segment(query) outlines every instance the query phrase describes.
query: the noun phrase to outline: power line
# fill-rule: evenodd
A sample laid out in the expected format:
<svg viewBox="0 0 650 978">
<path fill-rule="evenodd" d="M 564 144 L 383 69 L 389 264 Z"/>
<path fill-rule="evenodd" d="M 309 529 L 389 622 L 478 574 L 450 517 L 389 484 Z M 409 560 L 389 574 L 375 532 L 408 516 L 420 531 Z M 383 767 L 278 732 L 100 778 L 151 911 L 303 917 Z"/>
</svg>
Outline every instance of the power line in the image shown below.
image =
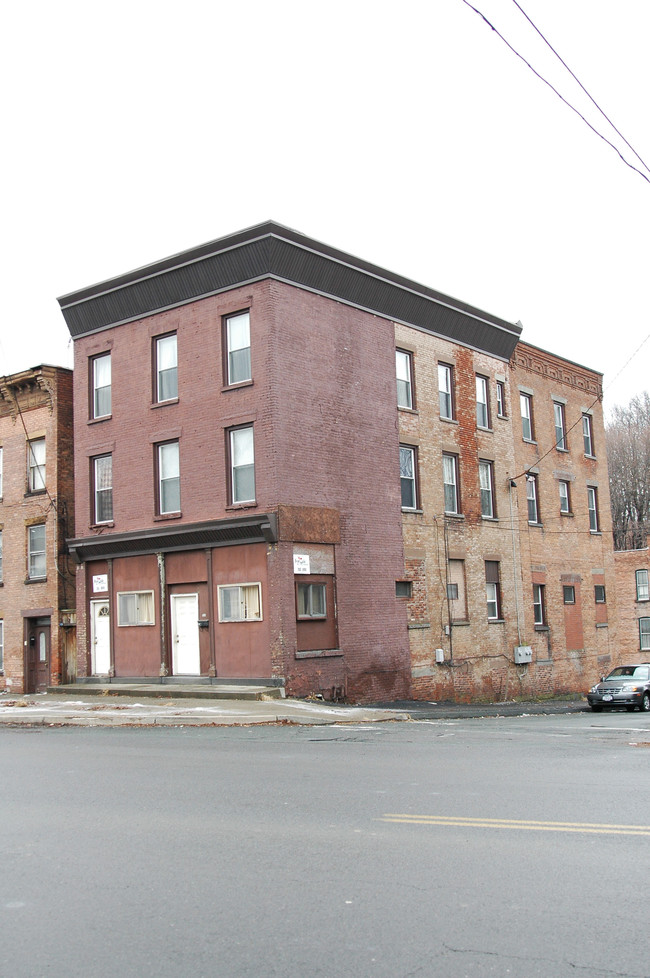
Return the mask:
<svg viewBox="0 0 650 978">
<path fill-rule="evenodd" d="M 639 154 L 619 130 L 596 101 L 559 54 L 517 1 L 517 0 L 512 1 L 540 37 L 558 59 L 563 66 L 569 73 L 592 103 L 605 119 L 612 128 L 628 147 L 646 169 L 650 172 L 650 168 Z"/>
<path fill-rule="evenodd" d="M 565 105 L 569 108 L 601 139 L 614 150 L 624 164 L 636 172 L 650 185 L 650 178 L 643 172 L 626 159 L 616 145 L 612 142 L 590 123 L 580 111 L 573 105 L 543 76 L 521 54 L 497 29 L 480 10 L 475 7 L 467 0 L 462 0 L 463 3 L 476 13 L 505 44 L 514 55 L 524 62 L 537 78 L 550 88 Z M 646 168 L 646 164 L 641 161 Z M 636 152 L 632 150 L 637 156 Z"/>
</svg>

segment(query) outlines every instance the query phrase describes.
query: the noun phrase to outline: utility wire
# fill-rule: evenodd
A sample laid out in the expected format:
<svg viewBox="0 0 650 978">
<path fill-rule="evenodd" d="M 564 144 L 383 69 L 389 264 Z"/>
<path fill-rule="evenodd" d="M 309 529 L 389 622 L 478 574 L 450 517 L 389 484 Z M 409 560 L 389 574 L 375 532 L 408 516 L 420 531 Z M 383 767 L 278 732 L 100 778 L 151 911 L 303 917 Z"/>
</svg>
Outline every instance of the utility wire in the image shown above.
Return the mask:
<svg viewBox="0 0 650 978">
<path fill-rule="evenodd" d="M 601 139 L 614 150 L 624 164 L 636 172 L 650 185 L 650 177 L 631 163 L 624 157 L 619 149 L 597 129 L 545 78 L 519 53 L 488 19 L 485 15 L 467 0 L 461 1 L 477 14 L 506 45 L 514 55 L 524 62 L 537 78 L 550 88 L 565 105 L 569 108 Z"/>
<path fill-rule="evenodd" d="M 540 37 L 558 59 L 563 66 L 569 73 L 592 103 L 605 119 L 612 128 L 628 147 L 649 173 L 650 168 L 639 154 L 623 135 L 581 82 L 544 35 L 517 1 L 517 0 L 512 1 Z"/>
</svg>

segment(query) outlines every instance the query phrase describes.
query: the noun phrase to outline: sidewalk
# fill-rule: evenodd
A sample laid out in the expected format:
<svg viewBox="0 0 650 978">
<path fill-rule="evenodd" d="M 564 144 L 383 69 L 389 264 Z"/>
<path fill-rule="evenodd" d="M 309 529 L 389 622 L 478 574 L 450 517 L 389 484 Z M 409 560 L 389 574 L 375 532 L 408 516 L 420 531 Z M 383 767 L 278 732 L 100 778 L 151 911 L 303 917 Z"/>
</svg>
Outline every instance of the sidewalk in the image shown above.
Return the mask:
<svg viewBox="0 0 650 978">
<path fill-rule="evenodd" d="M 166 695 L 153 697 L 134 692 L 130 695 L 56 695 L 48 694 L 22 695 L 0 694 L 0 726 L 126 726 L 130 727 L 171 726 L 245 726 L 257 724 L 321 725 L 344 724 L 367 724 L 391 721 L 422 721 L 584 712 L 588 709 L 584 698 L 569 701 L 555 700 L 532 703 L 514 703 L 475 705 L 438 704 L 418 701 L 407 701 L 369 706 L 351 706 L 318 701 L 277 698 L 267 698 L 251 700 L 179 696 L 171 689 Z"/>
</svg>

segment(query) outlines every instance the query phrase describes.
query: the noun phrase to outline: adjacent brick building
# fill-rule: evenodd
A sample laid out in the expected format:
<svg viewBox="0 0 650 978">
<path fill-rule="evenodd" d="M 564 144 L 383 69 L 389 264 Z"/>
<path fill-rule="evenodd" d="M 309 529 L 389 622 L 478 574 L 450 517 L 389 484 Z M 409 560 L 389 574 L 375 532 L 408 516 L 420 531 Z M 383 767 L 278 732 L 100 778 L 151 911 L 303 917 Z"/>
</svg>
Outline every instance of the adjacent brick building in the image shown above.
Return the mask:
<svg viewBox="0 0 650 978">
<path fill-rule="evenodd" d="M 67 555 L 66 540 L 74 526 L 73 442 L 72 429 L 72 370 L 43 365 L 0 379 L 0 691 L 35 692 L 74 678 L 76 672 L 74 623 L 75 577 Z"/>
<path fill-rule="evenodd" d="M 75 345 L 76 530 L 69 547 L 77 560 L 78 678 L 263 679 L 285 685 L 289 693 L 376 700 L 406 696 L 495 699 L 584 688 L 584 675 L 611 655 L 613 574 L 599 375 L 519 342 L 520 327 L 269 222 L 59 299 Z M 532 486 L 540 509 L 530 513 Z M 557 493 L 569 491 L 569 512 Z M 534 418 L 519 414 L 533 404 Z M 562 429 L 567 444 L 555 445 Z M 573 607 L 564 602 L 573 587 Z"/>
<path fill-rule="evenodd" d="M 618 644 L 618 661 L 636 662 L 643 661 L 650 661 L 650 551 L 646 548 L 630 551 L 618 551 L 614 554 L 617 579 Z"/>
</svg>

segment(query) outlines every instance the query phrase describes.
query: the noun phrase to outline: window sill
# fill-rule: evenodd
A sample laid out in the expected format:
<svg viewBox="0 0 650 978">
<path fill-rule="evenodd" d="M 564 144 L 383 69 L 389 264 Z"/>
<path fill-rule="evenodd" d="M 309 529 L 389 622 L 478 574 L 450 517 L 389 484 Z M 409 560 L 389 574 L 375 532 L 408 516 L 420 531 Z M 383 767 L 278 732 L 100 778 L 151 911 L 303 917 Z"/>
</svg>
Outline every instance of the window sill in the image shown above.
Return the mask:
<svg viewBox="0 0 650 978">
<path fill-rule="evenodd" d="M 556 451 L 559 453 L 565 454 L 569 454 L 569 450 L 566 448 L 562 448 L 556 445 Z"/>
<path fill-rule="evenodd" d="M 602 536 L 602 531 L 598 530 L 591 530 L 590 528 L 590 534 L 593 536 Z"/>
<path fill-rule="evenodd" d="M 410 622 L 406 625 L 408 630 L 421 630 L 431 628 L 430 623 L 424 623 Z"/>
<path fill-rule="evenodd" d="M 584 457 L 589 460 L 597 460 L 597 458 L 595 455 L 591 454 L 587 454 L 585 453 Z"/>
<path fill-rule="evenodd" d="M 253 381 L 254 380 L 250 379 L 236 384 L 227 384 L 222 386 L 221 392 L 226 392 L 248 387 L 253 386 Z"/>
<path fill-rule="evenodd" d="M 419 415 L 419 410 L 414 408 L 397 404 L 398 411 L 413 415 Z"/>
<path fill-rule="evenodd" d="M 29 490 L 24 493 L 24 498 L 38 497 L 46 495 L 48 489 L 44 489 L 34 490 Z"/>
<path fill-rule="evenodd" d="M 423 515 L 423 509 L 406 508 L 402 507 L 402 514 L 405 515 L 409 514 L 414 515 Z"/>
<path fill-rule="evenodd" d="M 467 627 L 471 624 L 469 618 L 464 620 L 453 620 L 451 623 L 452 627 L 456 628 L 457 627 Z"/>
<path fill-rule="evenodd" d="M 439 420 L 442 422 L 454 425 L 458 425 L 459 423 L 457 419 L 452 417 L 439 416 Z"/>
<path fill-rule="evenodd" d="M 178 512 L 159 514 L 154 515 L 153 519 L 155 523 L 156 522 L 173 520 L 182 519 L 182 512 L 178 511 Z"/>
<path fill-rule="evenodd" d="M 505 620 L 501 618 L 497 619 L 488 619 L 488 625 L 505 625 Z"/>
<path fill-rule="evenodd" d="M 295 659 L 315 658 L 336 657 L 342 657 L 344 653 L 341 649 L 328 649 L 324 650 L 315 650 L 295 651 Z"/>
<path fill-rule="evenodd" d="M 537 632 L 549 632 L 550 630 L 549 626 L 546 624 L 535 624 L 534 627 L 534 631 Z"/>
<path fill-rule="evenodd" d="M 171 405 L 179 404 L 179 398 L 175 397 L 167 400 L 156 402 L 151 403 L 151 409 L 156 409 L 164 407 Z"/>
<path fill-rule="evenodd" d="M 485 522 L 499 523 L 499 520 L 497 517 L 484 515 L 482 514 L 481 519 Z"/>
<path fill-rule="evenodd" d="M 24 580 L 25 585 L 38 584 L 47 583 L 47 577 L 45 576 L 43 577 L 37 577 L 31 578 L 29 577 Z"/>
<path fill-rule="evenodd" d="M 574 513 L 572 512 L 560 511 L 560 516 L 563 517 L 573 518 L 574 517 Z"/>
<path fill-rule="evenodd" d="M 497 418 L 500 420 L 507 420 L 508 418 L 508 416 L 504 414 L 497 414 Z"/>
<path fill-rule="evenodd" d="M 492 427 L 479 425 L 477 423 L 477 430 L 482 432 L 493 433 L 493 429 Z"/>
<path fill-rule="evenodd" d="M 98 417 L 96 418 L 89 418 L 86 424 L 91 425 L 96 424 L 110 420 L 112 420 L 112 414 Z"/>
<path fill-rule="evenodd" d="M 596 623 L 596 628 L 608 628 L 608 622 L 599 622 L 601 623 Z"/>
<path fill-rule="evenodd" d="M 98 523 L 92 523 L 88 526 L 92 530 L 101 530 L 105 528 L 110 528 L 108 529 L 114 528 L 114 521 L 109 521 Z"/>
<path fill-rule="evenodd" d="M 452 519 L 450 520 L 465 521 L 465 514 L 446 511 L 444 513 L 445 518 Z"/>
<path fill-rule="evenodd" d="M 524 443 L 532 445 L 537 445 L 537 441 L 535 439 L 523 437 L 522 439 Z"/>
<path fill-rule="evenodd" d="M 256 508 L 258 505 L 257 501 L 249 501 L 238 503 L 231 503 L 225 507 L 226 511 L 238 511 L 240 510 Z"/>
<path fill-rule="evenodd" d="M 531 527 L 535 527 L 542 528 L 544 524 L 538 521 L 530 521 L 529 519 L 528 524 Z"/>
</svg>

